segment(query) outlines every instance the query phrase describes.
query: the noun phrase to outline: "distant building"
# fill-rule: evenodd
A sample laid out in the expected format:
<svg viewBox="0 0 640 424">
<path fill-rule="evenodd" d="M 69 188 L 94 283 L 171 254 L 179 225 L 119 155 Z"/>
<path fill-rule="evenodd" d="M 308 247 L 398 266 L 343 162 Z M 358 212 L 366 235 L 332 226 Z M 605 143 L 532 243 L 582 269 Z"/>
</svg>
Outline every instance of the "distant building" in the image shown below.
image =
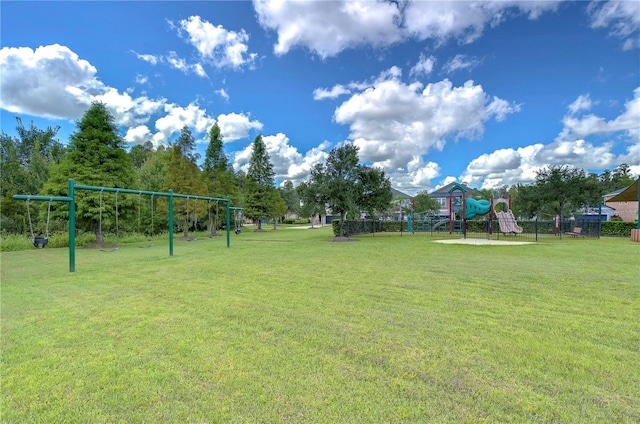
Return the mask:
<svg viewBox="0 0 640 424">
<path fill-rule="evenodd" d="M 449 198 L 453 196 L 454 210 L 461 204 L 462 191 L 456 190 L 451 193 L 448 192 L 457 186 L 466 189 L 465 197 L 470 198 L 482 198 L 481 194 L 479 190 L 468 187 L 466 183 L 461 183 L 453 182 L 429 193 L 428 196 L 437 201 L 440 206 L 439 215 L 442 217 L 448 217 L 449 213 Z"/>
<path fill-rule="evenodd" d="M 396 220 L 406 220 L 407 218 L 406 214 L 403 214 L 403 209 L 406 210 L 410 209 L 412 205 L 412 198 L 411 196 L 396 189 L 391 188 L 392 194 L 392 204 L 393 206 L 390 212 L 391 219 Z"/>
<path fill-rule="evenodd" d="M 627 222 L 638 221 L 638 200 L 609 201 L 613 198 L 624 192 L 632 186 L 629 186 L 604 195 L 605 205 L 613 209 L 612 218 L 619 218 Z"/>
</svg>

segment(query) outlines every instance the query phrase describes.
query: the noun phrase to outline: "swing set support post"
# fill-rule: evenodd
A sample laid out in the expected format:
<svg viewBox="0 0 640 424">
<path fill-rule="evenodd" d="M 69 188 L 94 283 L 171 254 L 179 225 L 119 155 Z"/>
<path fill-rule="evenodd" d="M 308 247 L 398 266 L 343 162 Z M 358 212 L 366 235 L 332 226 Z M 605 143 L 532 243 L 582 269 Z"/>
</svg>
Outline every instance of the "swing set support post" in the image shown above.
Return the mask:
<svg viewBox="0 0 640 424">
<path fill-rule="evenodd" d="M 69 272 L 75 272 L 75 211 L 74 188 L 74 183 L 72 179 L 70 179 L 68 185 L 68 196 L 43 196 L 19 195 L 17 194 L 11 197 L 16 200 L 25 200 L 29 201 L 31 200 L 55 202 L 64 202 L 69 203 L 69 220 L 68 224 L 69 228 Z"/>
<path fill-rule="evenodd" d="M 69 239 L 69 272 L 75 272 L 75 237 L 76 233 L 75 228 L 75 185 L 73 179 L 69 179 L 68 184 L 68 197 L 70 198 L 69 209 L 69 219 L 68 223 Z"/>
<path fill-rule="evenodd" d="M 173 192 L 170 188 L 168 191 L 169 198 L 168 207 L 168 213 L 169 247 L 169 252 L 170 256 L 173 256 L 173 229 L 174 225 L 173 218 Z"/>
<path fill-rule="evenodd" d="M 230 247 L 230 198 L 228 197 L 225 199 L 227 200 L 226 205 L 226 223 L 227 243 L 227 247 Z"/>
</svg>

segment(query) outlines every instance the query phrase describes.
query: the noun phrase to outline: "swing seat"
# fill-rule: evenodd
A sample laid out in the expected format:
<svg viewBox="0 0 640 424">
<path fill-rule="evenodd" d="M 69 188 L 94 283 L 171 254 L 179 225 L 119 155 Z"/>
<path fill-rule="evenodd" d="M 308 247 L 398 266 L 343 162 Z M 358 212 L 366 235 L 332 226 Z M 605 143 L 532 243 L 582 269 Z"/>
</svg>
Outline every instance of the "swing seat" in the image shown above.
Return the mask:
<svg viewBox="0 0 640 424">
<path fill-rule="evenodd" d="M 33 238 L 33 245 L 37 248 L 44 248 L 47 246 L 48 242 L 48 238 L 40 236 L 37 236 Z"/>
<path fill-rule="evenodd" d="M 235 234 L 239 234 L 241 233 L 241 229 L 240 228 L 236 228 L 235 230 Z"/>
</svg>

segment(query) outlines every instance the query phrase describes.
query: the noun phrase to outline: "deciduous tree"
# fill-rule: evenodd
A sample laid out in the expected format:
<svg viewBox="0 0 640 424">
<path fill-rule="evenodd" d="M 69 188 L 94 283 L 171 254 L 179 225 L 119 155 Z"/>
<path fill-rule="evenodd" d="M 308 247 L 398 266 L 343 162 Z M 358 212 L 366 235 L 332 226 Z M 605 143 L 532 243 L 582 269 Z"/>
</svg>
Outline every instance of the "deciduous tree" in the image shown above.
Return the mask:
<svg viewBox="0 0 640 424">
<path fill-rule="evenodd" d="M 356 184 L 360 174 L 358 152 L 358 148 L 352 144 L 345 144 L 345 145 L 333 148 L 330 152 L 324 165 L 321 165 L 314 168 L 311 173 L 310 185 L 320 193 L 322 202 L 327 204 L 332 213 L 336 213 L 340 215 L 339 236 L 341 237 L 346 235 L 345 219 L 347 212 L 357 210 L 357 189 Z"/>
<path fill-rule="evenodd" d="M 414 205 L 416 213 L 427 213 L 427 214 L 439 212 L 440 208 L 440 204 L 434 199 L 430 197 L 426 191 L 419 191 L 414 198 Z"/>
<path fill-rule="evenodd" d="M 51 167 L 60 161 L 64 155 L 65 149 L 61 142 L 56 138 L 59 127 L 40 129 L 32 122 L 28 128 L 24 126 L 20 118 L 16 118 L 17 123 L 16 130 L 18 137 L 12 137 L 4 132 L 0 133 L 0 167 L 2 174 L 2 182 L 0 186 L 0 208 L 2 212 L 1 225 L 4 230 L 20 232 L 24 229 L 26 212 L 24 201 L 16 202 L 10 197 L 15 194 L 39 194 L 48 180 Z M 32 217 L 34 222 L 38 222 L 38 214 L 34 213 Z"/>
<path fill-rule="evenodd" d="M 391 206 L 392 195 L 390 179 L 386 177 L 385 172 L 381 169 L 359 165 L 358 176 L 356 182 L 356 203 L 359 208 L 364 211 L 373 219 L 377 216 L 383 213 L 388 212 Z"/>
<path fill-rule="evenodd" d="M 209 143 L 206 150 L 203 166 L 203 175 L 208 188 L 209 195 L 213 197 L 230 197 L 234 205 L 239 204 L 240 192 L 237 185 L 235 175 L 223 147 L 223 137 L 217 124 L 214 124 L 209 132 Z M 225 213 L 224 205 L 217 203 L 212 206 L 213 210 L 212 218 L 217 217 Z M 218 224 L 211 219 L 208 224 L 210 233 L 215 234 Z"/>
<path fill-rule="evenodd" d="M 538 171 L 535 182 L 530 185 L 518 186 L 518 193 L 514 200 L 520 213 L 529 216 L 553 216 L 558 215 L 563 216 L 574 213 L 579 209 L 588 205 L 597 205 L 601 199 L 601 190 L 596 178 L 587 176 L 584 170 L 563 166 L 553 166 Z"/>
<path fill-rule="evenodd" d="M 207 193 L 206 187 L 200 175 L 200 171 L 198 167 L 189 157 L 184 155 L 183 151 L 179 145 L 174 145 L 169 151 L 168 174 L 166 184 L 164 191 L 171 189 L 174 193 L 199 196 L 205 196 Z M 203 216 L 207 211 L 207 205 L 203 202 L 198 202 L 194 199 L 174 198 L 173 203 L 173 208 L 174 222 L 177 222 L 182 231 L 185 238 L 189 238 L 189 230 L 194 222 L 199 216 Z"/>
<path fill-rule="evenodd" d="M 298 215 L 300 212 L 300 197 L 292 182 L 288 180 L 284 182 L 283 187 L 279 189 L 281 195 L 283 199 L 287 206 L 285 213 L 294 214 Z"/>
</svg>

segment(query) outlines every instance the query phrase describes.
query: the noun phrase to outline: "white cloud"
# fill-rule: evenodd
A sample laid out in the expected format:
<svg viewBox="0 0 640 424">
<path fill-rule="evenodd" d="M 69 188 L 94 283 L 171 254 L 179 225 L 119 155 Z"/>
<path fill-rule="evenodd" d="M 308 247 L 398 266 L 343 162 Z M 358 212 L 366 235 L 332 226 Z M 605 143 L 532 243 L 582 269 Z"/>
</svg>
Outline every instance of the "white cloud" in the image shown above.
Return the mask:
<svg viewBox="0 0 640 424">
<path fill-rule="evenodd" d="M 403 2 L 381 1 L 334 1 L 296 2 L 277 0 L 253 0 L 260 24 L 265 28 L 277 32 L 278 40 L 273 50 L 279 55 L 285 54 L 295 47 L 307 48 L 322 58 L 333 56 L 344 50 L 363 45 L 376 46 L 386 46 L 412 38 L 420 40 L 431 39 L 440 44 L 453 37 L 463 43 L 472 42 L 480 36 L 487 25 L 495 26 L 503 20 L 507 14 L 526 14 L 533 20 L 544 12 L 556 9 L 558 1 L 547 1 L 543 2 L 511 0 L 498 2 L 492 1 L 461 2 L 455 1 L 444 2 L 411 1 Z"/>
<path fill-rule="evenodd" d="M 314 100 L 321 100 L 329 98 L 333 99 L 345 94 L 350 94 L 351 90 L 346 87 L 342 85 L 338 84 L 330 89 L 320 88 L 316 88 L 313 93 Z"/>
<path fill-rule="evenodd" d="M 350 133 L 349 137 L 360 150 L 361 159 L 382 167 L 390 173 L 400 168 L 405 168 L 415 157 L 424 155 L 433 149 L 441 150 L 448 139 L 454 139 L 462 137 L 473 138 L 482 134 L 485 122 L 492 118 L 503 119 L 506 114 L 517 111 L 518 107 L 496 97 L 490 99 L 480 86 L 468 80 L 462 87 L 455 87 L 448 79 L 425 86 L 418 82 L 407 85 L 397 78 L 398 72 L 392 69 L 385 73 L 373 85 L 353 95 L 336 109 L 333 117 L 337 123 L 349 125 Z"/>
<path fill-rule="evenodd" d="M 249 35 L 243 30 L 238 32 L 225 29 L 222 25 L 216 26 L 198 16 L 192 16 L 179 22 L 179 30 L 188 33 L 189 42 L 196 48 L 202 58 L 212 65 L 219 68 L 223 68 L 227 67 L 236 69 L 246 65 L 252 64 L 257 56 L 255 53 L 248 53 L 248 45 Z"/>
<path fill-rule="evenodd" d="M 607 142 L 599 145 L 595 145 L 582 139 L 567 141 L 555 141 L 543 147 L 538 153 L 536 157 L 537 162 L 542 165 L 560 165 L 569 164 L 578 168 L 593 169 L 604 169 L 614 165 L 616 161 L 616 157 L 612 152 L 614 142 Z"/>
<path fill-rule="evenodd" d="M 299 2 L 262 0 L 254 0 L 254 6 L 260 23 L 264 28 L 274 30 L 278 33 L 278 39 L 273 51 L 279 55 L 285 54 L 291 49 L 297 46 L 306 47 L 323 58 L 335 55 L 345 49 L 358 45 L 386 45 L 400 40 L 401 36 L 397 22 L 401 17 L 397 6 L 389 2 L 353 1 L 335 1 L 329 2 L 321 1 Z"/>
<path fill-rule="evenodd" d="M 591 28 L 609 28 L 609 34 L 623 39 L 623 49 L 628 50 L 640 48 L 640 2 L 634 1 L 609 1 L 599 2 L 593 1 L 588 5 L 587 12 L 591 19 Z"/>
<path fill-rule="evenodd" d="M 252 121 L 248 115 L 235 113 L 231 113 L 227 114 L 222 114 L 217 117 L 218 123 L 224 142 L 230 142 L 249 137 L 250 130 L 255 130 L 259 131 L 263 128 L 263 124 L 256 120 Z"/>
<path fill-rule="evenodd" d="M 593 104 L 588 93 L 585 95 L 581 95 L 568 107 L 571 113 L 575 114 L 583 110 L 590 110 Z"/>
<path fill-rule="evenodd" d="M 324 162 L 328 154 L 326 151 L 330 144 L 326 141 L 308 151 L 303 155 L 298 151 L 296 147 L 292 146 L 288 137 L 284 133 L 279 133 L 275 135 L 263 136 L 262 138 L 274 170 L 276 181 L 283 182 L 287 180 L 291 181 L 296 185 L 308 178 L 311 168 L 316 164 L 320 162 Z M 237 152 L 233 156 L 235 169 L 247 172 L 252 152 L 252 143 L 245 148 Z"/>
<path fill-rule="evenodd" d="M 128 129 L 124 138 L 125 141 L 130 143 L 137 144 L 142 144 L 149 140 L 151 140 L 152 136 L 151 132 L 146 125 L 141 125 L 136 127 L 132 127 Z"/>
<path fill-rule="evenodd" d="M 175 69 L 179 70 L 186 74 L 192 72 L 201 77 L 208 77 L 202 65 L 199 63 L 188 64 L 185 59 L 179 57 L 175 51 L 170 51 L 168 55 L 163 58 L 169 65 Z"/>
<path fill-rule="evenodd" d="M 535 144 L 516 149 L 500 149 L 493 152 L 481 155 L 470 162 L 466 169 L 460 177 L 460 180 L 465 182 L 474 187 L 478 187 L 486 189 L 493 189 L 506 185 L 513 185 L 519 183 L 533 181 L 535 178 L 536 172 L 543 167 L 537 164 L 537 155 L 545 147 L 541 144 Z"/>
<path fill-rule="evenodd" d="M 221 97 L 228 103 L 230 99 L 230 97 L 227 92 L 224 88 L 222 88 L 218 90 L 215 90 L 215 93 L 219 95 Z"/>
<path fill-rule="evenodd" d="M 24 113 L 37 116 L 62 119 L 72 118 L 77 119 L 85 112 L 93 95 L 98 94 L 104 90 L 104 86 L 96 77 L 97 69 L 65 46 L 55 44 L 46 46 L 41 46 L 34 50 L 27 47 L 5 47 L 0 50 L 0 91 L 2 95 L 0 99 L 0 107 L 14 113 Z"/>
<path fill-rule="evenodd" d="M 153 55 L 149 54 L 140 54 L 134 51 L 132 51 L 137 57 L 137 58 L 149 63 L 153 65 L 155 65 L 162 61 L 162 57 L 160 56 Z"/>
<path fill-rule="evenodd" d="M 531 182 L 535 180 L 537 171 L 546 167 L 558 165 L 569 165 L 577 168 L 588 169 L 606 169 L 622 162 L 613 152 L 614 143 L 610 142 L 597 145 L 581 139 L 572 141 L 555 141 L 546 145 L 539 143 L 515 149 L 501 149 L 480 156 L 471 161 L 460 178 L 471 185 L 491 189 L 505 185 Z"/>
<path fill-rule="evenodd" d="M 138 74 L 137 76 L 136 74 L 136 78 L 135 82 L 138 84 L 144 85 L 148 83 L 149 82 L 149 78 L 147 76 Z"/>
<path fill-rule="evenodd" d="M 463 1 L 435 2 L 413 1 L 408 3 L 404 14 L 405 19 L 404 23 L 407 34 L 421 39 L 432 39 L 441 44 L 452 38 L 456 39 L 461 43 L 470 43 L 478 39 L 486 26 L 496 26 L 505 19 L 507 15 L 527 14 L 530 19 L 535 19 L 545 12 L 556 10 L 559 1 L 547 1 L 541 2 L 512 0 L 510 1 L 487 1 L 467 2 Z"/>
<path fill-rule="evenodd" d="M 117 89 L 110 87 L 105 87 L 105 91 L 101 94 L 94 96 L 92 99 L 105 103 L 119 125 L 128 127 L 148 122 L 151 116 L 161 110 L 166 102 L 166 99 L 157 100 L 153 100 L 143 96 L 133 98 L 127 93 L 120 93 Z"/>
<path fill-rule="evenodd" d="M 444 73 L 449 75 L 459 70 L 470 70 L 478 66 L 481 62 L 476 58 L 472 57 L 462 54 L 458 54 L 443 65 L 442 69 Z"/>
<path fill-rule="evenodd" d="M 624 132 L 631 139 L 636 141 L 640 140 L 640 86 L 634 90 L 634 98 L 625 103 L 625 109 L 622 114 L 614 119 L 608 121 L 604 118 L 591 114 L 580 117 L 574 116 L 578 109 L 576 104 L 584 101 L 582 95 L 568 107 L 572 113 L 563 118 L 564 128 L 556 140 L 571 140 L 585 137 L 596 134 L 604 134 L 618 132 Z"/>
<path fill-rule="evenodd" d="M 15 113 L 24 113 L 36 116 L 63 119 L 78 119 L 85 113 L 92 101 L 100 101 L 105 103 L 109 111 L 113 114 L 117 124 L 124 126 L 133 126 L 147 122 L 152 114 L 160 110 L 165 103 L 165 99 L 154 100 L 144 96 L 134 98 L 127 92 L 120 92 L 115 88 L 107 86 L 96 78 L 97 70 L 87 61 L 80 58 L 66 46 L 55 44 L 40 47 L 35 50 L 28 48 L 4 48 L 0 50 L 1 92 L 0 107 Z"/>
<path fill-rule="evenodd" d="M 393 187 L 408 194 L 413 195 L 422 190 L 429 190 L 433 189 L 432 180 L 439 176 L 441 172 L 441 168 L 437 163 L 430 161 L 425 163 L 423 157 L 419 155 L 415 155 L 407 164 L 406 168 L 402 168 L 385 170 L 387 176 L 391 179 Z"/>
<path fill-rule="evenodd" d="M 575 115 L 582 111 L 589 110 L 594 102 L 586 95 L 580 96 L 568 107 L 569 113 L 563 120 L 565 127 L 555 140 L 547 144 L 538 143 L 517 149 L 502 149 L 482 155 L 471 161 L 460 178 L 474 186 L 485 188 L 494 188 L 500 186 L 534 181 L 537 171 L 546 167 L 556 165 L 568 165 L 578 168 L 590 170 L 604 170 L 623 163 L 627 163 L 636 175 L 640 169 L 640 87 L 634 90 L 634 98 L 625 103 L 623 111 L 616 117 L 610 120 L 591 114 L 580 117 Z M 620 155 L 616 155 L 616 143 L 627 143 L 626 152 Z M 615 137 L 606 139 L 608 133 Z M 595 141 L 586 138 L 594 136 Z M 605 141 L 600 141 L 605 135 Z"/>
<path fill-rule="evenodd" d="M 417 75 L 415 76 L 423 75 L 427 76 L 431 74 L 433 70 L 434 66 L 436 62 L 436 58 L 433 56 L 426 57 L 424 54 L 420 54 L 420 57 L 418 63 L 412 67 L 410 71 L 410 75 Z"/>
<path fill-rule="evenodd" d="M 168 144 L 174 134 L 178 133 L 185 125 L 194 133 L 199 134 L 208 132 L 215 123 L 215 119 L 207 115 L 205 109 L 201 109 L 198 105 L 191 103 L 187 107 L 183 107 L 173 104 L 167 104 L 163 107 L 166 115 L 160 118 L 155 121 L 155 127 L 157 131 L 153 136 L 152 142 L 157 146 L 161 144 Z"/>
</svg>

